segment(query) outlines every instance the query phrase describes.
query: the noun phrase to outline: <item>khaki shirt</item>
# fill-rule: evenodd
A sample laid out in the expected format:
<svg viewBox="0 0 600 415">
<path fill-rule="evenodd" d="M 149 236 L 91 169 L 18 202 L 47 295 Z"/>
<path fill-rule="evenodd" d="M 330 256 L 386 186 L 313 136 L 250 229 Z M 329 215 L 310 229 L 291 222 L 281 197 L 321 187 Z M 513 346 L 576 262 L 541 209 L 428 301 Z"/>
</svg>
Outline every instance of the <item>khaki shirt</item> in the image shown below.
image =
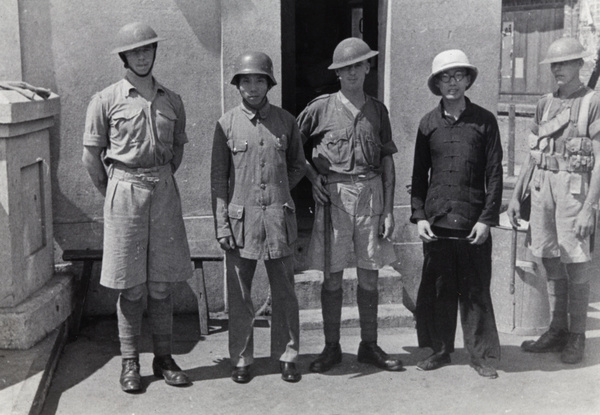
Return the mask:
<svg viewBox="0 0 600 415">
<path fill-rule="evenodd" d="M 93 96 L 88 106 L 83 141 L 84 146 L 92 146 L 106 148 L 105 162 L 109 163 L 118 162 L 132 168 L 146 168 L 165 165 L 171 162 L 173 155 L 173 144 L 182 145 L 188 141 L 185 131 L 186 117 L 183 103 L 179 95 L 155 81 L 155 95 L 153 101 L 148 101 L 138 93 L 135 87 L 128 80 L 123 79 Z"/>
<path fill-rule="evenodd" d="M 310 141 L 312 149 L 312 160 L 317 170 L 320 174 L 326 175 L 330 172 L 346 174 L 364 174 L 371 171 L 382 172 L 381 160 L 384 156 L 396 153 L 397 149 L 392 139 L 391 126 L 387 109 L 383 103 L 367 95 L 365 103 L 356 116 L 350 110 L 343 102 L 341 92 L 321 96 L 310 102 L 298 117 L 297 121 L 304 141 Z"/>
</svg>

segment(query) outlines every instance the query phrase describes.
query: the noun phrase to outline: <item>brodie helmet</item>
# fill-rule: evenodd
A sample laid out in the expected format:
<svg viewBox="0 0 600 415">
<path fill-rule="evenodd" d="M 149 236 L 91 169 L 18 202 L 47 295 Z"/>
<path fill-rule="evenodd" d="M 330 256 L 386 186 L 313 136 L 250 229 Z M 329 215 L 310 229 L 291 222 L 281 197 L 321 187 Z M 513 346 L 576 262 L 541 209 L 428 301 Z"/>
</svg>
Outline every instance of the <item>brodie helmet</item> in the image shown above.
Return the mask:
<svg viewBox="0 0 600 415">
<path fill-rule="evenodd" d="M 331 70 L 337 69 L 354 64 L 355 63 L 363 61 L 377 55 L 380 52 L 371 50 L 369 46 L 362 39 L 351 37 L 340 42 L 336 47 L 333 54 L 333 63 L 327 68 Z"/>
<path fill-rule="evenodd" d="M 540 62 L 540 64 L 549 64 L 559 62 L 563 62 L 587 57 L 591 55 L 589 54 L 577 39 L 570 37 L 563 37 L 556 40 L 549 46 L 545 59 Z"/>
</svg>

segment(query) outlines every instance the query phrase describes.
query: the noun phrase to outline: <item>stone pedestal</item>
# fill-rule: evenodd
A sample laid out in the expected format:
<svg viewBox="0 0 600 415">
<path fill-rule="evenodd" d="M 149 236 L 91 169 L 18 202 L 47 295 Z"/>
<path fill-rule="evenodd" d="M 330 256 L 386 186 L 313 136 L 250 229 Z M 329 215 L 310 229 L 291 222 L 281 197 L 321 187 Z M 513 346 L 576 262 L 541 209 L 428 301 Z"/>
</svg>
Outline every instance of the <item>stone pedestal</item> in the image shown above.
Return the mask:
<svg viewBox="0 0 600 415">
<path fill-rule="evenodd" d="M 49 133 L 48 129 L 54 124 L 54 115 L 59 114 L 60 106 L 59 97 L 53 93 L 47 100 L 37 97 L 30 99 L 16 91 L 0 89 L 0 348 L 28 349 L 69 316 L 71 292 L 70 277 L 54 275 Z"/>
</svg>

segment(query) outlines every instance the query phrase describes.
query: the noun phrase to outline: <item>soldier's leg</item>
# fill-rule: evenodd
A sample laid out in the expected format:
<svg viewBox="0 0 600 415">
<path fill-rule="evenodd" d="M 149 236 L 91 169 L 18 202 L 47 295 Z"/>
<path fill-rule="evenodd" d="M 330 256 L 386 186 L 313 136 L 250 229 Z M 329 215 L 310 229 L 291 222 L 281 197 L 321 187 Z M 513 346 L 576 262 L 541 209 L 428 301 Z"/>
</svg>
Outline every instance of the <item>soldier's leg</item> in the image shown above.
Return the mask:
<svg viewBox="0 0 600 415">
<path fill-rule="evenodd" d="M 173 306 L 171 293 L 172 283 L 151 281 L 147 283 L 148 289 L 148 315 L 150 322 L 152 333 L 154 356 L 152 367 L 154 375 L 163 378 L 168 385 L 179 386 L 190 384 L 189 378 L 175 362 L 172 357 Z"/>
</svg>

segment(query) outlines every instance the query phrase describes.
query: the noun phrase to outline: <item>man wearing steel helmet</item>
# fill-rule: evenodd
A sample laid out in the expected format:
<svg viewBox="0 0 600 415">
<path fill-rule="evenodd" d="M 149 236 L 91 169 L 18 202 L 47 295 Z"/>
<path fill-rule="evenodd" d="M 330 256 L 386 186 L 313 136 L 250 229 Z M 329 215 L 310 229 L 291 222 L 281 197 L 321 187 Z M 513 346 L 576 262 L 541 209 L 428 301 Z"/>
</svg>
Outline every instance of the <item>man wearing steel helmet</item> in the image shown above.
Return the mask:
<svg viewBox="0 0 600 415">
<path fill-rule="evenodd" d="M 151 27 L 143 23 L 134 22 L 124 26 L 119 30 L 117 45 L 113 52 L 121 57 L 127 70 L 125 78 L 93 96 L 88 107 L 83 142 L 83 162 L 94 184 L 105 198 L 104 211 L 104 250 L 100 285 L 119 290 L 117 314 L 122 363 L 120 383 L 124 392 L 138 392 L 142 390 L 139 361 L 139 345 L 143 308 L 143 296 L 148 293 L 147 305 L 152 333 L 154 357 L 152 366 L 154 375 L 165 379 L 167 384 L 177 386 L 190 384 L 189 378 L 172 359 L 172 305 L 171 290 L 174 282 L 187 280 L 192 274 L 189 249 L 183 219 L 179 193 L 173 175 L 182 162 L 184 144 L 188 141 L 185 131 L 186 117 L 181 97 L 160 84 L 152 75 L 158 40 L 162 40 Z"/>
<path fill-rule="evenodd" d="M 521 346 L 524 351 L 534 353 L 561 352 L 561 362 L 573 364 L 581 362 L 584 355 L 586 322 L 590 291 L 590 280 L 595 273 L 591 266 L 590 237 L 594 232 L 598 198 L 600 194 L 600 165 L 593 160 L 600 154 L 600 97 L 581 82 L 579 72 L 588 53 L 575 38 L 564 37 L 552 43 L 542 64 L 549 64 L 558 86 L 555 92 L 541 98 L 538 102 L 529 140 L 531 151 L 523 165 L 531 168 L 523 168 L 516 184 L 507 212 L 511 224 L 516 227 L 521 216 L 520 195 L 527 191 L 531 194 L 531 209 L 527 245 L 535 256 L 540 257 L 547 276 L 547 284 L 551 315 L 550 329 L 538 339 L 525 341 Z"/>
<path fill-rule="evenodd" d="M 454 49 L 441 52 L 433 60 L 428 86 L 433 94 L 442 97 L 439 105 L 421 119 L 416 139 L 411 192 L 411 222 L 417 224 L 419 237 L 423 242 L 424 262 L 415 313 L 419 346 L 432 348 L 433 352 L 429 357 L 416 363 L 419 370 L 433 370 L 450 363 L 450 354 L 453 350 L 459 305 L 465 347 L 470 354 L 471 364 L 480 376 L 496 379 L 497 373 L 492 361 L 500 358 L 500 347 L 490 294 L 492 241 L 489 228 L 498 224 L 502 193 L 502 149 L 497 121 L 492 113 L 473 103 L 464 95 L 477 78 L 478 70 L 461 50 Z"/>
<path fill-rule="evenodd" d="M 276 84 L 271 57 L 261 52 L 247 52 L 238 57 L 231 83 L 236 86 L 242 98 L 241 104 L 224 114 L 217 123 L 214 135 L 211 166 L 212 203 L 216 237 L 226 256 L 226 275 L 229 312 L 229 350 L 232 369 L 231 379 L 239 384 L 251 381 L 250 366 L 254 361 L 253 329 L 255 314 L 251 296 L 252 281 L 258 260 L 264 260 L 272 295 L 271 357 L 278 360 L 283 381 L 297 382 L 302 378 L 296 366 L 299 349 L 299 311 L 294 282 L 294 243 L 297 238 L 295 207 L 290 191 L 305 174 L 305 161 L 300 134 L 293 116 L 286 111 L 269 103 L 267 93 Z"/>
<path fill-rule="evenodd" d="M 374 365 L 385 370 L 402 371 L 402 362 L 387 355 L 377 344 L 378 269 L 397 260 L 390 240 L 394 227 L 393 209 L 395 178 L 393 155 L 397 149 L 392 139 L 391 126 L 387 109 L 383 103 L 365 94 L 363 85 L 370 68 L 368 59 L 377 55 L 362 39 L 348 38 L 339 43 L 335 49 L 329 69 L 335 70 L 341 85 L 340 92 L 321 96 L 310 102 L 297 119 L 304 141 L 309 143 L 312 150 L 312 160 L 307 165 L 307 176 L 312 183 L 313 197 L 316 203 L 315 219 L 309 249 L 312 268 L 326 271 L 321 292 L 321 299 L 325 340 L 325 349 L 310 366 L 312 372 L 325 372 L 341 362 L 340 329 L 343 294 L 342 287 L 344 269 L 356 262 L 358 280 L 357 295 L 361 332 L 361 341 L 358 351 L 358 361 Z M 325 227 L 326 204 L 330 204 L 331 236 L 328 241 L 324 241 Z M 324 258 L 325 244 L 330 244 L 330 270 L 325 270 Z"/>
</svg>

